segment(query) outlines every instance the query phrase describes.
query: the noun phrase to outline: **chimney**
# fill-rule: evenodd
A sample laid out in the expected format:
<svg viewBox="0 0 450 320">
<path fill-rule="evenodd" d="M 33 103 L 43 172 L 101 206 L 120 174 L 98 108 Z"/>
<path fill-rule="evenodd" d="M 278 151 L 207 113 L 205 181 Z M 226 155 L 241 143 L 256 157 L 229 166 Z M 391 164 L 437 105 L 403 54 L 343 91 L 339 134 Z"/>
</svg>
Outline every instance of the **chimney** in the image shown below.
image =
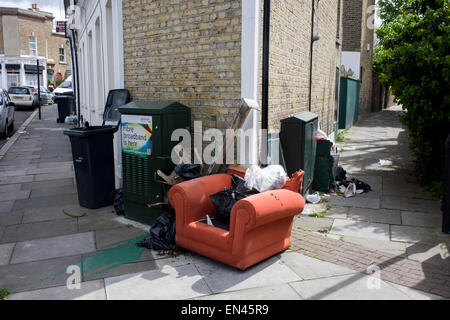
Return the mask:
<svg viewBox="0 0 450 320">
<path fill-rule="evenodd" d="M 36 11 L 40 10 L 38 8 L 38 4 L 32 4 L 32 9 Z"/>
</svg>

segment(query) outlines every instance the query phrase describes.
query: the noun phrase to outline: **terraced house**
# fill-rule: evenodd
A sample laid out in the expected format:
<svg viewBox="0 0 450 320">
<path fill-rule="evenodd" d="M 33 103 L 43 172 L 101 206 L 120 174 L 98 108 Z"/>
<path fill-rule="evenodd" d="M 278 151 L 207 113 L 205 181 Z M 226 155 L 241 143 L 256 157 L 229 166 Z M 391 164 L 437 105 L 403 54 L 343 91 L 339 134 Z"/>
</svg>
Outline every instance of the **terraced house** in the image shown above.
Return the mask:
<svg viewBox="0 0 450 320">
<path fill-rule="evenodd" d="M 176 100 L 190 107 L 192 111 L 192 122 L 202 121 L 202 128 L 229 128 L 243 98 L 255 99 L 261 105 L 266 104 L 268 109 L 267 128 L 271 131 L 280 130 L 280 120 L 296 113 L 307 111 L 315 112 L 319 117 L 320 128 L 328 134 L 333 135 L 337 127 L 339 96 L 339 82 L 342 50 L 344 5 L 348 0 L 171 0 L 162 1 L 146 0 L 109 0 L 87 1 L 65 0 L 66 9 L 73 5 L 78 6 L 81 25 L 77 33 L 78 54 L 80 58 L 80 100 L 82 116 L 93 124 L 100 123 L 104 104 L 108 90 L 123 87 L 129 89 L 134 100 Z M 261 114 L 255 113 L 250 118 L 250 126 L 256 129 L 260 128 Z M 357 9 L 364 16 L 363 9 L 360 5 Z"/>
</svg>

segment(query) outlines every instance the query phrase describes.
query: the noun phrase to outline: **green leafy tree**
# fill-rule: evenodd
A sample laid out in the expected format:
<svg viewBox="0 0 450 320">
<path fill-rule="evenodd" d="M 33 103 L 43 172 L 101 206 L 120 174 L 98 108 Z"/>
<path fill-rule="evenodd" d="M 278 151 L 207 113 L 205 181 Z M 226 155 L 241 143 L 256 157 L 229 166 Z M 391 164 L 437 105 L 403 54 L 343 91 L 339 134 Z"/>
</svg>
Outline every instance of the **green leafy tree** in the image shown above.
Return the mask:
<svg viewBox="0 0 450 320">
<path fill-rule="evenodd" d="M 379 0 L 379 14 L 386 19 L 376 33 L 379 40 L 374 61 L 374 70 L 384 84 L 390 87 L 391 91 L 406 112 L 400 119 L 409 128 L 410 147 L 416 159 L 416 172 L 424 184 L 429 185 L 436 181 L 442 181 L 445 156 L 445 142 L 450 132 L 450 19 L 449 0 Z M 393 4 L 398 5 L 391 10 Z"/>
</svg>

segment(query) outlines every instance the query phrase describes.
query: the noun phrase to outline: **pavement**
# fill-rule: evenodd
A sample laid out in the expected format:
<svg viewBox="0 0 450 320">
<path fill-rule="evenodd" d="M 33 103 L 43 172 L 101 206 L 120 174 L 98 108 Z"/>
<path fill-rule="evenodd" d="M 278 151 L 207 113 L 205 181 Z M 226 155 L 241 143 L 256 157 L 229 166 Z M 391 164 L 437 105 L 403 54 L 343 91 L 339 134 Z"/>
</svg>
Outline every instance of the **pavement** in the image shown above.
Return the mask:
<svg viewBox="0 0 450 320">
<path fill-rule="evenodd" d="M 10 136 L 12 136 L 28 118 L 32 113 L 33 112 L 28 110 L 22 109 L 15 109 L 14 124 L 14 128 L 13 132 L 10 133 Z M 1 148 L 7 143 L 8 139 L 0 139 L 0 148 Z"/>
<path fill-rule="evenodd" d="M 385 112 L 372 115 L 350 130 L 346 138 L 346 145 L 369 145 L 360 155 L 342 154 L 341 163 L 347 171 L 372 185 L 375 192 L 349 199 L 331 197 L 325 206 L 326 218 L 315 218 L 303 215 L 295 220 L 291 248 L 244 271 L 240 271 L 185 250 L 169 255 L 139 247 L 134 244 L 148 234 L 148 227 L 117 216 L 112 207 L 90 210 L 80 207 L 78 203 L 69 139 L 62 132 L 71 126 L 56 123 L 56 106 L 43 107 L 43 121 L 33 119 L 0 161 L 0 289 L 8 288 L 10 300 L 36 299 L 95 299 L 99 300 L 140 299 L 246 299 L 250 300 L 273 299 L 401 299 L 440 299 L 450 296 L 448 257 L 432 264 L 438 255 L 445 256 L 442 249 L 430 258 L 424 258 L 424 254 L 433 254 L 427 247 L 448 241 L 448 236 L 442 237 L 431 224 L 432 217 L 438 216 L 436 199 L 415 197 L 422 194 L 407 178 L 409 159 L 404 151 L 406 147 L 405 130 L 396 123 L 395 113 Z M 379 168 L 372 165 L 372 158 L 380 157 L 395 160 L 392 168 Z M 400 220 L 372 221 L 372 217 L 391 216 L 385 210 L 395 211 Z M 386 183 L 394 174 L 398 175 L 393 185 Z M 375 136 L 371 143 L 365 135 L 368 131 Z M 393 144 L 381 144 L 383 138 Z M 429 215 L 417 217 L 420 213 Z M 353 212 L 357 208 L 365 210 Z"/>
</svg>

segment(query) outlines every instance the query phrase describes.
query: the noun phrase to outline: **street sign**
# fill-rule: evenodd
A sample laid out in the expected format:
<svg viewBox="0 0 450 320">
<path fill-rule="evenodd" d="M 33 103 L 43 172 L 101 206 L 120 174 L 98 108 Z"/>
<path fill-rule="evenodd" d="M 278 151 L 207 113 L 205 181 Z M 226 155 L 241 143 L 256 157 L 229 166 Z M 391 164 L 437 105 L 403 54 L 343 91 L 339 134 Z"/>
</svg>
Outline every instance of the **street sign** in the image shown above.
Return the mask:
<svg viewBox="0 0 450 320">
<path fill-rule="evenodd" d="M 66 27 L 66 22 L 64 21 L 57 21 L 56 24 L 56 32 L 59 33 L 65 33 Z"/>
</svg>

